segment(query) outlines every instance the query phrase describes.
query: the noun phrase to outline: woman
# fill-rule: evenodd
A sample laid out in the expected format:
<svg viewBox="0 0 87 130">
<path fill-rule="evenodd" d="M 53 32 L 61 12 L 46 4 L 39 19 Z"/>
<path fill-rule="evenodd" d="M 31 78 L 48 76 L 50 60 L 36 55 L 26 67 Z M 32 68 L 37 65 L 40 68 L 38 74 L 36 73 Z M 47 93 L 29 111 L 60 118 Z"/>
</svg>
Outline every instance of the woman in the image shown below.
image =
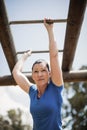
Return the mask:
<svg viewBox="0 0 87 130">
<path fill-rule="evenodd" d="M 45 60 L 38 60 L 33 64 L 32 69 L 32 77 L 35 83 L 36 84 L 31 83 L 25 76 L 26 75 L 22 74 L 22 68 L 25 61 L 31 54 L 33 52 L 29 51 L 25 53 L 24 53 L 20 60 L 17 62 L 13 70 L 13 76 L 18 85 L 26 92 L 29 94 L 31 102 L 30 103 L 30 111 L 32 115 L 33 121 L 33 130 L 62 130 L 61 115 L 62 98 L 61 94 L 63 87 L 63 81 L 62 72 L 59 65 L 59 59 L 57 46 L 56 42 L 54 38 L 53 28 L 53 24 L 52 20 L 46 19 L 44 19 L 44 25 L 48 33 L 49 40 L 49 44 L 50 66 L 51 70 L 50 71 L 49 66 Z M 50 23 L 50 24 L 48 23 L 49 21 Z"/>
</svg>

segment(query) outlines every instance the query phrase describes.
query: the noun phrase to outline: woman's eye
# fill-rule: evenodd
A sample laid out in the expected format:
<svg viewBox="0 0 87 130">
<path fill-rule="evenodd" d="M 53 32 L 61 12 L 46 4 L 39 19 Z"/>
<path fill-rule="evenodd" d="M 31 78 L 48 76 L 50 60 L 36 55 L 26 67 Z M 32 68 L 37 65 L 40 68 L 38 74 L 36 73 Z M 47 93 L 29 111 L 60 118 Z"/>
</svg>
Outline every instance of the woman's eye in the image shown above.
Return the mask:
<svg viewBox="0 0 87 130">
<path fill-rule="evenodd" d="M 38 73 L 38 71 L 34 71 L 34 73 Z"/>
<path fill-rule="evenodd" d="M 43 72 L 47 71 L 45 70 L 45 69 L 41 71 Z"/>
<path fill-rule="evenodd" d="M 35 70 L 34 73 L 45 72 L 47 70 L 44 69 L 40 71 Z"/>
</svg>

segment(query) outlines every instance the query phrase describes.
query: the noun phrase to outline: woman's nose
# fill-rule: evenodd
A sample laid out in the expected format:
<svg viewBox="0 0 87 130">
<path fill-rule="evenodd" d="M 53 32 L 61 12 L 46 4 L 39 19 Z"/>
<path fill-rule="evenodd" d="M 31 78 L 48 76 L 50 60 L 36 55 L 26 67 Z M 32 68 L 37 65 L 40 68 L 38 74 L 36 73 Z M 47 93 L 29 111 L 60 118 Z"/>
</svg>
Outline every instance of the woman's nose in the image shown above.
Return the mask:
<svg viewBox="0 0 87 130">
<path fill-rule="evenodd" d="M 41 70 L 40 72 L 39 70 L 38 75 L 41 76 L 42 74 Z"/>
</svg>

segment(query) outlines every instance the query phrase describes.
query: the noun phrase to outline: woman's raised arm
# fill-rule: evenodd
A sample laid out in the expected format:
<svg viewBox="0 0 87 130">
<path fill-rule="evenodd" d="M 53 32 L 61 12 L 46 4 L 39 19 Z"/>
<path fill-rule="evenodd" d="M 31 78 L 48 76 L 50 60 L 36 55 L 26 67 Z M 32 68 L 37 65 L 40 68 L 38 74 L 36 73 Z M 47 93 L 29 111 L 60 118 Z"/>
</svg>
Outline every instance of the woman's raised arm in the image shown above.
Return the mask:
<svg viewBox="0 0 87 130">
<path fill-rule="evenodd" d="M 58 49 L 57 44 L 54 37 L 53 26 L 52 20 L 48 19 L 44 19 L 44 24 L 46 28 L 48 33 L 49 43 L 50 58 L 50 62 L 51 72 L 51 78 L 53 82 L 54 83 L 58 86 L 61 86 L 63 83 L 62 71 L 59 64 L 59 60 Z M 50 23 L 52 24 L 49 24 L 45 21 L 52 21 Z"/>
<path fill-rule="evenodd" d="M 32 84 L 22 72 L 22 70 L 25 60 L 31 55 L 31 51 L 27 51 L 27 52 L 22 55 L 22 56 L 18 61 L 14 67 L 12 73 L 15 80 L 17 84 L 18 85 L 26 92 L 28 93 L 29 92 L 29 88 Z"/>
</svg>

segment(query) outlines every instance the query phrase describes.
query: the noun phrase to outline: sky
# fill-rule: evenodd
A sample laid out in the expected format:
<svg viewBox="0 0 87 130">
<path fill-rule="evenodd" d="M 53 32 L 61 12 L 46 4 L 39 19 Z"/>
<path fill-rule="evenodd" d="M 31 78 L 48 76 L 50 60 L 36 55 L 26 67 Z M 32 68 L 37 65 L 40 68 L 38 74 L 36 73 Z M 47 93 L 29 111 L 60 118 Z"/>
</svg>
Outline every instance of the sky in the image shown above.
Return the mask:
<svg viewBox="0 0 87 130">
<path fill-rule="evenodd" d="M 38 1 L 32 0 L 13 0 L 15 1 L 9 0 L 5 0 L 5 3 L 8 17 L 9 21 L 26 20 L 41 20 L 45 18 L 45 17 L 55 19 L 66 19 L 68 14 L 69 2 L 69 0 L 65 1 L 66 0 L 43 0 L 36 0 Z M 17 50 L 17 52 L 21 51 L 25 51 L 30 49 L 35 50 L 48 50 L 48 38 L 47 33 L 45 29 L 43 24 L 27 24 L 23 25 L 11 25 L 10 27 L 12 34 L 16 50 Z M 21 107 L 21 108 L 26 110 L 27 112 L 29 109 L 29 100 L 28 95 L 23 92 L 19 87 L 10 86 L 6 87 L 7 86 L 3 87 L 0 87 L 0 113 L 5 114 L 6 110 L 13 108 Z M 87 22 L 87 10 L 86 10 L 83 24 L 82 25 L 81 33 L 78 42 L 76 52 L 73 64 L 73 67 L 75 70 L 80 68 L 83 65 L 87 65 L 87 59 L 86 61 L 87 51 L 87 42 L 86 44 L 87 38 L 87 28 L 86 30 Z M 66 27 L 66 23 L 55 23 L 54 26 L 54 32 L 55 36 L 58 46 L 59 50 L 62 50 L 64 46 L 64 42 Z M 0 76 L 9 75 L 10 73 L 9 68 L 2 49 L 1 44 L 0 45 L 0 68 L 4 68 L 5 69 L 0 69 Z M 47 59 L 45 60 L 49 61 L 49 55 L 47 54 L 32 54 L 32 55 L 29 59 L 25 64 L 24 67 L 24 71 L 31 71 L 31 67 L 33 62 L 39 57 L 40 58 Z M 61 66 L 62 58 L 62 54 L 58 54 L 60 55 L 60 64 Z M 22 55 L 18 55 L 18 59 L 20 56 Z"/>
</svg>

